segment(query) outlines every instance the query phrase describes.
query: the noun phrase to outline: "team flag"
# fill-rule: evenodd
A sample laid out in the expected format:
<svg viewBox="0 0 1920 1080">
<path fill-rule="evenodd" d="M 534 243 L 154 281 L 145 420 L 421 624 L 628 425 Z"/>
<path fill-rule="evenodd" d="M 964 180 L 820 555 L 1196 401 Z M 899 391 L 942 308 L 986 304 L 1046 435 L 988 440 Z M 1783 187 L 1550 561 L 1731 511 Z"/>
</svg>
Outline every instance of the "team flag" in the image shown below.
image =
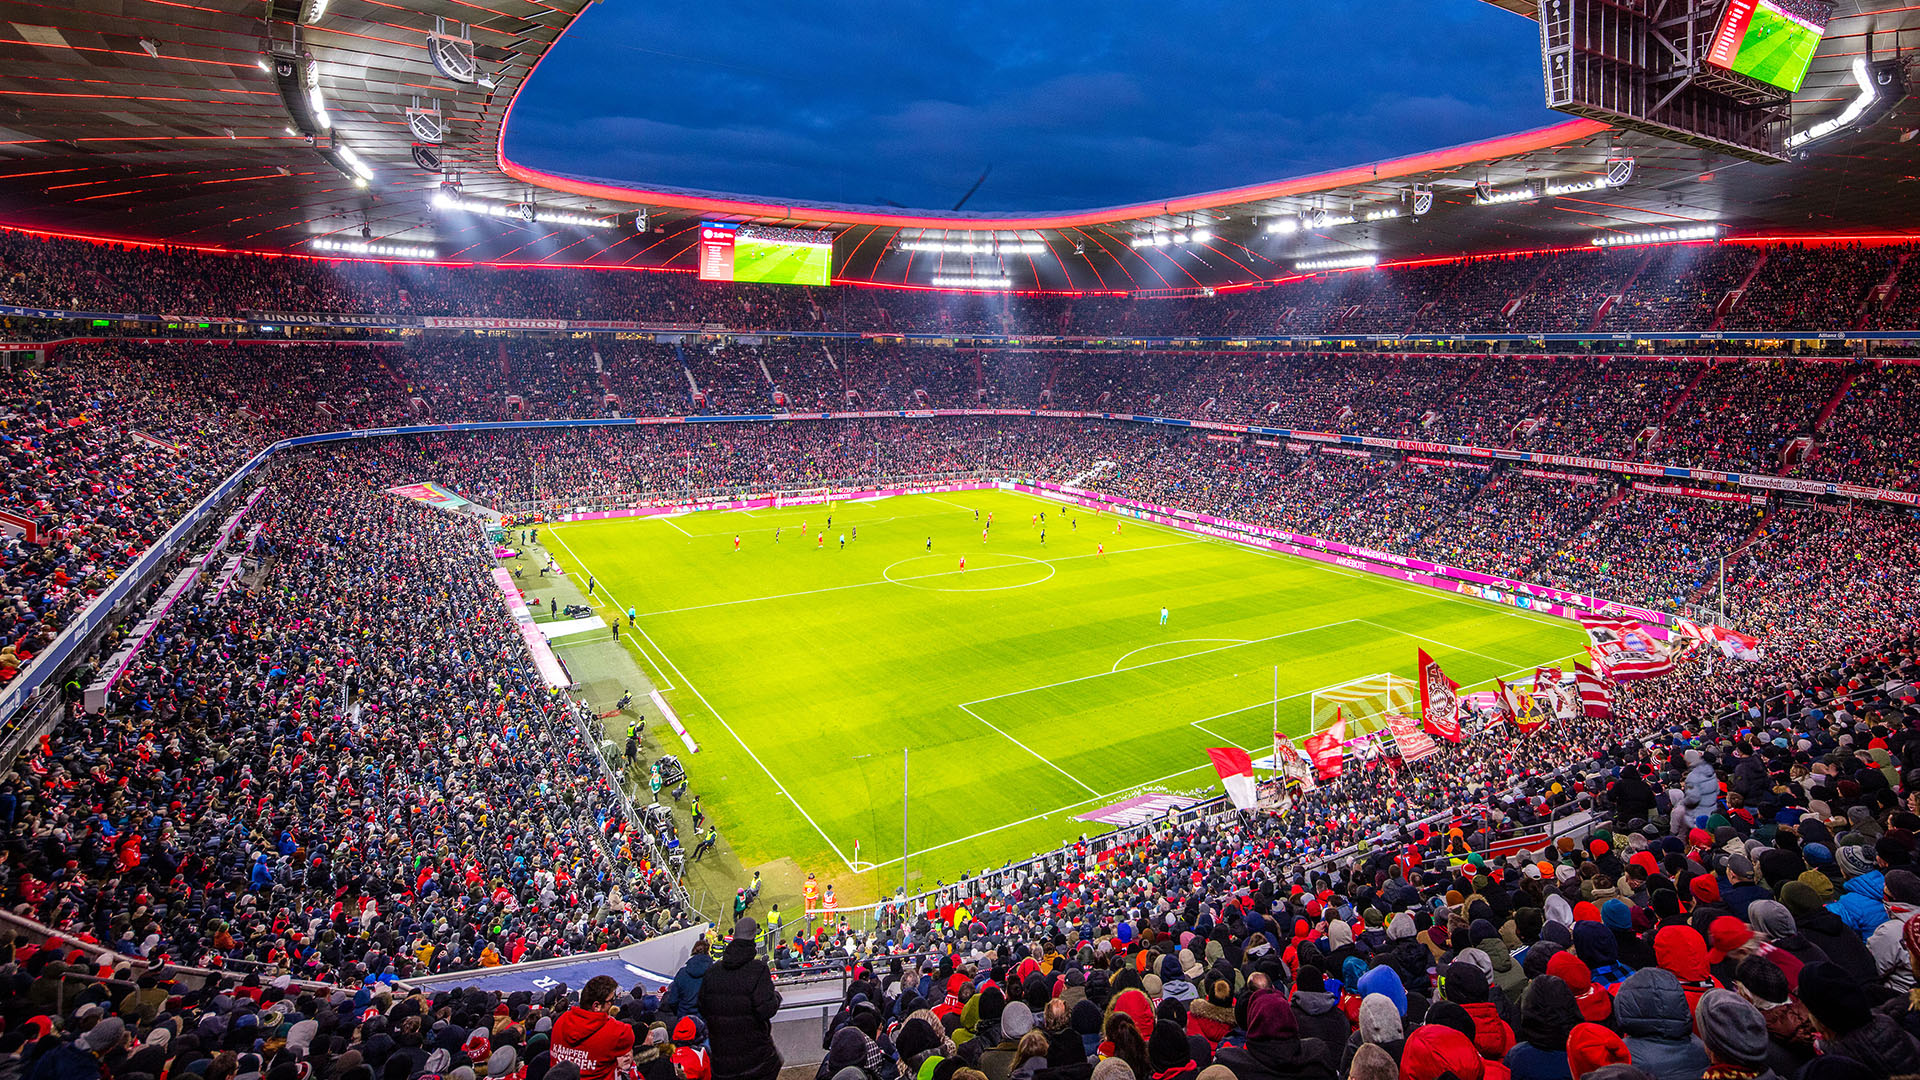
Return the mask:
<svg viewBox="0 0 1920 1080">
<path fill-rule="evenodd" d="M 1579 690 L 1584 715 L 1590 718 L 1607 718 L 1612 716 L 1612 692 L 1605 682 L 1589 668 L 1576 662 L 1574 666 L 1575 679 Z"/>
<path fill-rule="evenodd" d="M 1304 738 L 1302 744 L 1312 760 L 1317 776 L 1320 780 L 1330 780 L 1338 777 L 1344 769 L 1344 751 L 1343 747 L 1345 724 L 1342 710 L 1337 707 L 1334 724 L 1321 732 Z"/>
<path fill-rule="evenodd" d="M 1589 637 L 1589 651 L 1596 673 L 1616 681 L 1654 677 L 1670 673 L 1675 665 L 1672 650 L 1637 621 L 1605 615 L 1581 615 L 1580 620 Z"/>
<path fill-rule="evenodd" d="M 1455 743 L 1463 739 L 1459 717 L 1460 707 L 1457 683 L 1450 679 L 1424 650 L 1418 650 L 1422 715 L 1425 730 Z"/>
<path fill-rule="evenodd" d="M 1275 768 L 1284 778 L 1297 781 L 1302 792 L 1311 792 L 1317 788 L 1312 769 L 1288 736 L 1275 729 L 1274 733 L 1274 756 Z"/>
<path fill-rule="evenodd" d="M 1507 716 L 1522 734 L 1528 734 L 1545 725 L 1550 718 L 1534 695 L 1501 680 L 1496 680 L 1500 694 Z"/>
<path fill-rule="evenodd" d="M 1413 718 L 1397 712 L 1388 712 L 1384 716 L 1390 728 L 1402 760 L 1409 763 L 1419 760 L 1438 752 L 1439 746 L 1422 728 L 1421 724 Z"/>
<path fill-rule="evenodd" d="M 1226 792 L 1236 808 L 1242 810 L 1254 809 L 1257 801 L 1257 789 L 1251 759 L 1247 751 L 1236 747 L 1223 748 L 1211 748 L 1207 752 L 1221 779 Z"/>
</svg>

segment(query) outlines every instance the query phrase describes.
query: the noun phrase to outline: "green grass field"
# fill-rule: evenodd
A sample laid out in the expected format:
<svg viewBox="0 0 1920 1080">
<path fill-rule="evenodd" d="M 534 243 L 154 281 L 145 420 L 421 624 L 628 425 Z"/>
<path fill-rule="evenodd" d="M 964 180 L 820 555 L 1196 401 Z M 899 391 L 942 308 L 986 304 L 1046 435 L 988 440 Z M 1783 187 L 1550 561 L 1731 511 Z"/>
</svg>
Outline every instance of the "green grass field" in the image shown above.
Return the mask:
<svg viewBox="0 0 1920 1080">
<path fill-rule="evenodd" d="M 1263 754 L 1270 747 L 1276 665 L 1281 728 L 1304 734 L 1312 690 L 1374 673 L 1414 674 L 1416 648 L 1425 647 L 1462 685 L 1479 684 L 1579 652 L 1586 642 L 1579 627 L 1541 616 L 1011 493 L 986 491 L 835 504 L 826 548 L 816 547 L 824 506 L 559 525 L 549 533 L 566 569 L 591 571 L 609 603 L 640 611 L 638 632 L 623 635 L 702 747 L 686 760 L 695 790 L 748 867 L 790 858 L 857 904 L 902 883 L 902 748 L 911 749 L 909 885 L 915 889 L 1033 853 L 1102 827 L 1072 817 L 1144 790 L 1219 790 L 1204 749 L 1233 743 Z M 974 510 L 995 520 L 984 544 Z M 1045 546 L 1030 518 L 1048 512 Z"/>
<path fill-rule="evenodd" d="M 739 282 L 816 285 L 823 286 L 829 284 L 832 248 L 817 245 L 773 244 L 747 239 L 738 239 L 733 250 L 734 281 Z"/>
<path fill-rule="evenodd" d="M 1798 91 L 1804 80 L 1823 35 L 1762 5 L 1757 7 L 1733 61 L 1733 70 L 1790 91 Z"/>
</svg>

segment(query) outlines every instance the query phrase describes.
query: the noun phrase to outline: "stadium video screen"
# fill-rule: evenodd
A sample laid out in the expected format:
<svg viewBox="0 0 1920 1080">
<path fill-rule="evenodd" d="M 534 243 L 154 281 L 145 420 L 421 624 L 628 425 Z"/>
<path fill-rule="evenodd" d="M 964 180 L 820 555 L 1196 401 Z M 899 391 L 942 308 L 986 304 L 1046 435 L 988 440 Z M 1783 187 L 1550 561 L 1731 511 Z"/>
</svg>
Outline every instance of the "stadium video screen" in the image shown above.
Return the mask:
<svg viewBox="0 0 1920 1080">
<path fill-rule="evenodd" d="M 703 222 L 700 227 L 699 252 L 699 277 L 703 280 L 825 286 L 830 283 L 833 243 L 833 234 L 823 231 Z"/>
<path fill-rule="evenodd" d="M 1731 0 L 1714 36 L 1706 59 L 1712 64 L 1792 92 L 1798 90 L 1806 78 L 1813 55 L 1824 35 L 1834 4 L 1828 0 Z"/>
</svg>

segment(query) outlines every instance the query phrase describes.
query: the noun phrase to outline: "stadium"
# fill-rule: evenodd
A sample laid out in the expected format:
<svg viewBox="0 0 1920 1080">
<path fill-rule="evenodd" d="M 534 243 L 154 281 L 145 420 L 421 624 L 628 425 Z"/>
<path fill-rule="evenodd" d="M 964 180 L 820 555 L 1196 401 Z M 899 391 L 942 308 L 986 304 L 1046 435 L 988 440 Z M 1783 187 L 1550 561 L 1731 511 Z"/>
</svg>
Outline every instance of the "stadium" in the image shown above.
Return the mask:
<svg viewBox="0 0 1920 1080">
<path fill-rule="evenodd" d="M 1204 190 L 1156 189 L 1150 161 L 1075 204 L 1091 165 L 1049 145 L 1037 172 L 990 166 L 950 210 L 820 196 L 797 138 L 737 143 L 738 175 L 802 177 L 783 192 L 582 170 L 631 159 L 563 124 L 568 154 L 513 133 L 550 125 L 554 86 L 635 97 L 699 46 L 663 30 L 612 73 L 577 66 L 631 17 L 580 0 L 13 1 L 0 36 L 0 450 L 7 462 L 0 617 L 0 1069 L 32 1080 L 1116 1080 L 1826 1080 L 1920 1076 L 1920 108 L 1908 91 L 1920 8 L 1861 0 L 1446 0 L 1525 40 L 1523 72 L 1464 49 L 1543 98 L 1552 122 L 1271 175 L 1251 136 Z M 752 83 L 764 70 L 706 58 L 699 87 Z M 1421 96 L 1436 117 L 1498 125 L 1474 101 Z M 968 138 L 957 111 L 911 123 L 928 144 Z M 966 39 L 967 10 L 934 21 Z M 1043 83 L 1065 117 L 1072 85 Z"/>
</svg>

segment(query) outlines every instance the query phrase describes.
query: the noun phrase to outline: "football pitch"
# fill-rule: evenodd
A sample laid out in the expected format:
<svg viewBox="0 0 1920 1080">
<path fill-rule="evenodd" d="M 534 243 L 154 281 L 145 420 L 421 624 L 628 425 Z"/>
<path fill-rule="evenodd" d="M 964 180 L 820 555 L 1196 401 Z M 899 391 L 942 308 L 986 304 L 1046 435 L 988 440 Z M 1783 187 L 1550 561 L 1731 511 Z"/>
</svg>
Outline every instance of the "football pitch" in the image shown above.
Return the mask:
<svg viewBox="0 0 1920 1080">
<path fill-rule="evenodd" d="M 734 280 L 738 282 L 753 282 L 783 284 L 800 284 L 824 286 L 829 283 L 831 251 L 827 246 L 770 243 L 744 239 L 736 242 L 734 249 Z"/>
<path fill-rule="evenodd" d="M 1422 647 L 1468 690 L 1580 653 L 1586 637 L 1573 623 L 1006 491 L 976 491 L 834 504 L 824 546 L 818 540 L 830 511 L 820 506 L 610 520 L 549 528 L 563 568 L 596 576 L 602 602 L 639 611 L 638 627 L 621 635 L 701 746 L 684 760 L 695 791 L 748 868 L 787 858 L 836 886 L 844 904 L 867 902 L 903 883 L 903 749 L 908 752 L 905 882 L 913 892 L 1106 828 L 1073 817 L 1145 791 L 1219 791 L 1206 748 L 1238 744 L 1259 757 L 1270 750 L 1273 720 L 1296 737 L 1306 732 L 1312 691 L 1380 672 L 1412 676 Z M 1045 542 L 1033 517 L 1046 512 Z"/>
</svg>

